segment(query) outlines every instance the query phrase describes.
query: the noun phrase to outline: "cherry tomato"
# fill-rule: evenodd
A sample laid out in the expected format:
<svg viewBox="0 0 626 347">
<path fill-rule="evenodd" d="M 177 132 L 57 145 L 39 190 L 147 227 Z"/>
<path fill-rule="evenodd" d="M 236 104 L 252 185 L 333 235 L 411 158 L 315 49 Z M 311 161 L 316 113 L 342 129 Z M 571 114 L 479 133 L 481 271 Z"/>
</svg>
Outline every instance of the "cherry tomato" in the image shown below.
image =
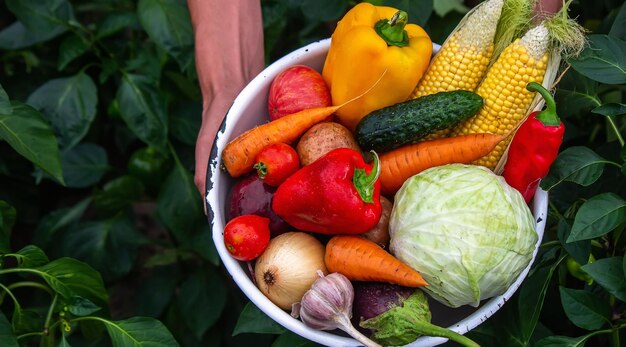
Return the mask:
<svg viewBox="0 0 626 347">
<path fill-rule="evenodd" d="M 224 231 L 224 243 L 229 253 L 236 259 L 242 261 L 249 261 L 255 259 L 262 254 L 267 247 L 270 239 L 269 218 L 249 214 L 236 217 L 229 221 L 226 225 Z"/>
<path fill-rule="evenodd" d="M 288 177 L 297 171 L 300 167 L 300 163 L 298 155 L 295 149 L 288 144 L 280 143 L 274 143 L 263 148 L 256 157 L 254 166 L 260 178 L 267 184 L 271 186 L 278 186 Z"/>
</svg>

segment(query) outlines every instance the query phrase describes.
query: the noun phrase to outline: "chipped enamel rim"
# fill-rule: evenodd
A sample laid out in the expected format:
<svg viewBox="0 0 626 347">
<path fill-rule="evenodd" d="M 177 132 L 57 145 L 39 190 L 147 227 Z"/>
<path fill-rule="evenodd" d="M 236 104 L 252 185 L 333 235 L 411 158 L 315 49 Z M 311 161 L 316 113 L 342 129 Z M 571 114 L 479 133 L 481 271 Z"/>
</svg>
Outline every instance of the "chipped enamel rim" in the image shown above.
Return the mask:
<svg viewBox="0 0 626 347">
<path fill-rule="evenodd" d="M 275 321 L 287 329 L 301 336 L 317 343 L 329 346 L 361 346 L 359 342 L 352 338 L 330 332 L 311 329 L 285 311 L 275 305 L 259 291 L 248 275 L 247 265 L 234 260 L 225 248 L 223 240 L 223 230 L 226 222 L 224 208 L 228 192 L 234 181 L 221 167 L 220 158 L 222 150 L 229 140 L 258 124 L 267 120 L 267 96 L 272 79 L 286 68 L 295 64 L 305 64 L 321 71 L 331 39 L 325 39 L 310 44 L 292 52 L 267 67 L 245 87 L 234 101 L 223 122 L 211 150 L 206 182 L 206 195 L 208 222 L 211 227 L 213 240 L 222 262 L 235 282 L 247 297 L 261 310 Z M 517 290 L 527 275 L 535 258 L 543 236 L 547 215 L 548 193 L 538 188 L 531 207 L 536 221 L 536 228 L 538 239 L 533 256 L 533 260 L 504 294 L 487 300 L 472 313 L 464 317 L 460 317 L 458 322 L 448 328 L 462 335 L 476 327 L 493 315 Z M 437 337 L 421 337 L 407 346 L 416 347 L 435 346 L 444 343 L 448 339 Z M 433 54 L 441 47 L 433 43 Z"/>
</svg>

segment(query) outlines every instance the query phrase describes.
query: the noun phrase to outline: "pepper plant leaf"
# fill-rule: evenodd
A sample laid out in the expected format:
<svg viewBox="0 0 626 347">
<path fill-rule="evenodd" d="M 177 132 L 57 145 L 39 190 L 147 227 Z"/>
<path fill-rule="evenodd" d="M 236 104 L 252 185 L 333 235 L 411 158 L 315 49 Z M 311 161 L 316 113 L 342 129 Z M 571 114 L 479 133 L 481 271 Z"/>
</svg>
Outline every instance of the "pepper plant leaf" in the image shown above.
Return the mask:
<svg viewBox="0 0 626 347">
<path fill-rule="evenodd" d="M 614 193 L 604 193 L 595 196 L 583 203 L 577 212 L 574 221 L 571 232 L 566 242 L 570 242 L 595 238 L 609 233 L 619 225 L 626 222 L 626 201 Z"/>
<path fill-rule="evenodd" d="M 40 267 L 33 268 L 31 272 L 40 275 L 48 284 L 51 288 L 65 299 L 68 300 L 77 295 L 88 299 L 100 306 L 106 305 L 108 301 L 108 294 L 104 286 L 104 283 L 100 274 L 87 264 L 72 258 L 60 258 Z"/>
<path fill-rule="evenodd" d="M 57 65 L 57 69 L 61 71 L 65 69 L 69 63 L 81 56 L 87 52 L 89 48 L 89 43 L 85 38 L 75 34 L 64 39 L 61 43 L 59 49 L 59 56 Z"/>
<path fill-rule="evenodd" d="M 349 4 L 347 1 L 327 0 L 306 0 L 301 2 L 300 6 L 301 10 L 305 17 L 311 20 L 323 22 L 336 20 L 337 18 L 341 18 Z"/>
<path fill-rule="evenodd" d="M 611 294 L 622 301 L 626 301 L 626 278 L 623 269 L 623 259 L 621 256 L 599 259 L 594 262 L 586 264 L 581 267 L 583 271 L 590 275 L 596 282 Z"/>
<path fill-rule="evenodd" d="M 97 24 L 96 35 L 98 39 L 104 38 L 114 34 L 125 28 L 140 25 L 139 20 L 135 12 L 127 11 L 121 11 L 119 12 L 113 12 L 109 13 Z"/>
<path fill-rule="evenodd" d="M 131 74 L 123 73 L 121 84 L 117 92 L 117 100 L 119 101 L 121 117 L 136 136 L 147 144 L 164 151 L 167 139 L 168 129 L 168 123 L 165 103 L 164 98 L 159 91 L 155 82 L 150 78 L 143 75 Z"/>
<path fill-rule="evenodd" d="M 16 253 L 16 257 L 18 261 L 18 267 L 27 268 L 42 266 L 49 262 L 47 255 L 39 247 L 32 245 L 27 245 Z"/>
<path fill-rule="evenodd" d="M 217 272 L 211 268 L 202 268 L 202 270 L 196 271 L 186 278 L 180 286 L 180 290 L 177 300 L 177 306 L 181 312 L 183 320 L 199 341 L 207 330 L 217 322 L 226 306 L 227 296 L 227 288 L 221 280 Z"/>
<path fill-rule="evenodd" d="M 127 213 L 119 213 L 113 217 L 106 219 L 88 222 L 80 224 L 66 232 L 64 242 L 65 254 L 84 261 L 88 263 L 101 273 L 104 279 L 108 281 L 119 279 L 131 271 L 136 259 L 139 247 L 147 243 L 146 237 L 137 230 L 131 215 Z"/>
<path fill-rule="evenodd" d="M 614 20 L 610 30 L 609 35 L 626 41 L 626 5 L 622 4 Z"/>
<path fill-rule="evenodd" d="M 535 347 L 583 347 L 587 339 L 592 336 L 587 335 L 575 338 L 571 337 L 555 335 L 553 336 L 546 337 L 538 341 L 535 345 Z"/>
<path fill-rule="evenodd" d="M 6 114 L 0 113 L 0 138 L 4 139 L 15 151 L 39 167 L 45 172 L 64 185 L 61 163 L 57 141 L 50 127 L 39 112 L 31 106 L 17 102 L 12 102 L 13 112 Z"/>
<path fill-rule="evenodd" d="M 241 312 L 236 325 L 233 331 L 233 336 L 240 334 L 247 333 L 283 334 L 287 330 L 270 318 L 255 305 L 249 302 L 246 305 Z"/>
<path fill-rule="evenodd" d="M 102 309 L 89 300 L 78 296 L 73 296 L 70 301 L 68 307 L 69 312 L 76 316 L 86 316 L 98 311 Z"/>
<path fill-rule="evenodd" d="M 0 83 L 0 114 L 10 114 L 12 111 L 12 107 L 8 95 Z"/>
<path fill-rule="evenodd" d="M 572 323 L 581 328 L 588 330 L 596 330 L 611 322 L 611 307 L 606 301 L 586 290 L 578 290 L 560 286 L 559 290 L 562 306 L 566 315 Z"/>
<path fill-rule="evenodd" d="M 611 162 L 606 160 L 588 147 L 580 146 L 572 146 L 561 152 L 553 163 L 547 176 L 540 183 L 542 189 L 548 191 L 565 181 L 573 182 L 583 186 L 588 186 L 594 183 L 603 173 L 604 165 Z"/>
<path fill-rule="evenodd" d="M 18 341 L 16 336 L 13 331 L 12 325 L 8 320 L 4 313 L 0 312 L 0 339 L 3 343 L 3 346 L 8 347 L 19 347 Z"/>
<path fill-rule="evenodd" d="M 175 347 L 179 345 L 167 328 L 159 321 L 153 318 L 145 317 L 134 317 L 129 319 L 117 321 L 101 320 L 104 324 L 107 331 L 111 339 L 112 347 Z"/>
<path fill-rule="evenodd" d="M 150 38 L 158 45 L 170 54 L 179 64 L 181 70 L 186 71 L 193 67 L 194 59 L 194 36 L 189 13 L 187 7 L 183 2 L 176 0 L 139 0 L 137 7 L 137 13 L 139 21 Z"/>
<path fill-rule="evenodd" d="M 67 187 L 74 188 L 84 188 L 92 186 L 101 180 L 101 179 L 111 168 L 108 164 L 108 156 L 106 150 L 98 144 L 83 142 L 62 153 L 61 157 L 64 170 L 64 179 Z"/>
<path fill-rule="evenodd" d="M 88 197 L 76 203 L 72 206 L 67 208 L 58 209 L 43 217 L 39 222 L 35 231 L 33 242 L 41 247 L 46 248 L 55 237 L 58 232 L 76 223 L 80 220 L 91 203 L 92 198 Z"/>
<path fill-rule="evenodd" d="M 68 0 L 51 0 L 43 2 L 38 0 L 6 0 L 6 6 L 25 27 L 29 31 L 35 33 L 47 33 L 48 37 L 53 37 L 66 31 L 69 27 L 68 22 L 75 19 L 73 8 L 71 4 Z"/>
<path fill-rule="evenodd" d="M 278 336 L 271 346 L 274 347 L 318 347 L 319 345 L 305 338 L 290 331 L 286 331 Z"/>
<path fill-rule="evenodd" d="M 42 115 L 49 121 L 58 140 L 60 148 L 67 149 L 79 143 L 86 134 L 95 118 L 98 98 L 96 85 L 88 75 L 82 72 L 70 77 L 49 80 L 32 93 L 27 99 L 27 103 L 41 111 Z"/>
<path fill-rule="evenodd" d="M 557 226 L 557 235 L 560 242 L 563 247 L 567 252 L 570 255 L 580 264 L 586 264 L 589 259 L 589 255 L 591 251 L 591 240 L 582 240 L 568 243 L 567 240 L 571 232 L 571 225 L 573 222 L 572 220 L 560 219 Z"/>
<path fill-rule="evenodd" d="M 626 41 L 620 39 L 616 37 L 605 35 L 594 34 L 588 36 L 589 44 L 578 57 L 570 59 L 569 62 L 574 69 L 580 73 L 593 80 L 606 84 L 626 84 Z"/>
<path fill-rule="evenodd" d="M 0 48 L 7 50 L 17 50 L 34 45 L 34 44 L 48 40 L 58 35 L 58 33 L 54 31 L 37 33 L 30 31 L 25 27 L 23 23 L 17 21 L 1 30 L 0 31 Z"/>
<path fill-rule="evenodd" d="M 557 88 L 555 97 L 557 104 L 558 113 L 564 118 L 570 117 L 582 111 L 586 111 L 593 108 L 601 106 L 602 102 L 597 94 L 598 83 L 590 79 L 571 69 L 565 75 L 559 84 L 559 88 Z"/>
<path fill-rule="evenodd" d="M 625 104 L 617 103 L 607 103 L 593 109 L 591 112 L 597 114 L 605 116 L 617 116 L 621 115 L 626 114 L 626 106 Z"/>
<path fill-rule="evenodd" d="M 112 216 L 127 208 L 134 202 L 139 200 L 142 196 L 144 194 L 145 188 L 142 182 L 136 177 L 128 175 L 123 175 L 112 180 L 106 183 L 102 190 L 96 191 L 93 195 L 93 204 L 101 216 Z"/>
</svg>

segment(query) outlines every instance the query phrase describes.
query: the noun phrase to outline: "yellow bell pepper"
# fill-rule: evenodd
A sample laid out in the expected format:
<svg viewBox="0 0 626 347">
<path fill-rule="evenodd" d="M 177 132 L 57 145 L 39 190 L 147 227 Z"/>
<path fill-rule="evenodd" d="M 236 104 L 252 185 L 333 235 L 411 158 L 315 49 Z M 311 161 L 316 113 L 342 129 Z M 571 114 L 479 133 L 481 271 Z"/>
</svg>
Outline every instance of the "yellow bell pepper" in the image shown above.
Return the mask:
<svg viewBox="0 0 626 347">
<path fill-rule="evenodd" d="M 338 121 L 353 131 L 361 118 L 373 111 L 406 100 L 410 95 L 428 67 L 432 53 L 432 42 L 429 36 L 419 25 L 407 24 L 408 18 L 406 12 L 389 7 L 373 5 L 369 3 L 363 2 L 355 6 L 341 19 L 332 35 L 330 47 L 324 64 L 322 74 L 331 92 L 333 105 L 339 105 L 362 94 L 371 88 L 366 94 L 340 108 L 336 113 Z"/>
</svg>

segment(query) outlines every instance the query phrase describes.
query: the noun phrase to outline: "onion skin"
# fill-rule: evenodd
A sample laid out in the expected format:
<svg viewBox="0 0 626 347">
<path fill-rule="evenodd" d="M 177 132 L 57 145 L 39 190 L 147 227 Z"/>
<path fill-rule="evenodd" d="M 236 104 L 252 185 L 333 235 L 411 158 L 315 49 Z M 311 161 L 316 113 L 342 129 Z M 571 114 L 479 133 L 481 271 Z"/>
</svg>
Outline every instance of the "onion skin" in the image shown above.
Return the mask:
<svg viewBox="0 0 626 347">
<path fill-rule="evenodd" d="M 324 263 L 325 247 L 319 240 L 309 234 L 302 232 L 288 232 L 271 239 L 269 245 L 256 262 L 254 272 L 256 282 L 260 291 L 281 309 L 290 310 L 293 304 L 299 302 L 305 293 L 319 277 L 318 271 L 321 271 L 325 276 L 328 272 Z"/>
</svg>

